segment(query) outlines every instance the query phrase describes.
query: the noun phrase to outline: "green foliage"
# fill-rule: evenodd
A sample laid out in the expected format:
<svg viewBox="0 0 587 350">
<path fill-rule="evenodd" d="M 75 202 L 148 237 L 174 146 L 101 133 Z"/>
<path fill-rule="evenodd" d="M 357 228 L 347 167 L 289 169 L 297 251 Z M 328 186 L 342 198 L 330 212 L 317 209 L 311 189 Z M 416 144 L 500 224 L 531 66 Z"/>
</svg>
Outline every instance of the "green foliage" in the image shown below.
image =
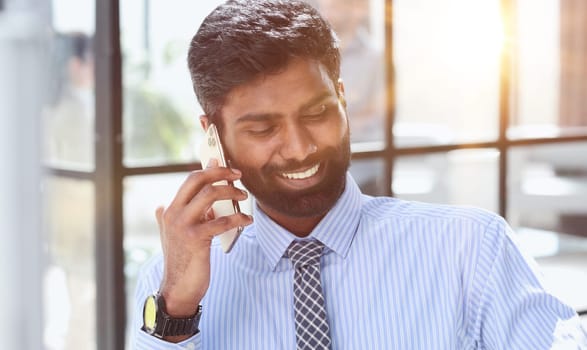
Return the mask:
<svg viewBox="0 0 587 350">
<path fill-rule="evenodd" d="M 126 115 L 125 122 L 125 156 L 134 162 L 143 160 L 170 161 L 178 161 L 182 160 L 182 154 L 188 145 L 194 127 L 193 122 L 185 119 L 167 97 L 144 86 L 127 91 L 125 111 Z"/>
</svg>

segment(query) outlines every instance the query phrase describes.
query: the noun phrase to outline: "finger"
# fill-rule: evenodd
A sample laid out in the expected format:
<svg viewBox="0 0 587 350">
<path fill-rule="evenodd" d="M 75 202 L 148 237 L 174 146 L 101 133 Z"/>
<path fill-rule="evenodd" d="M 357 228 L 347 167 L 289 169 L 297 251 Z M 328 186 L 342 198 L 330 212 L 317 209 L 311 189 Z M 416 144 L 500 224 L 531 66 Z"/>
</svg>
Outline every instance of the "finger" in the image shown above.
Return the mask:
<svg viewBox="0 0 587 350">
<path fill-rule="evenodd" d="M 253 217 L 243 213 L 237 213 L 235 214 L 216 218 L 203 224 L 198 226 L 198 234 L 206 234 L 210 239 L 218 235 L 230 230 L 234 228 L 247 226 L 253 223 Z"/>
<path fill-rule="evenodd" d="M 214 219 L 214 213 L 212 208 L 211 207 L 206 211 L 205 216 L 205 221 L 209 221 Z"/>
<path fill-rule="evenodd" d="M 162 226 L 162 217 L 164 209 L 164 206 L 160 206 L 156 209 L 155 214 L 156 218 L 159 229 L 161 231 L 163 227 Z"/>
<path fill-rule="evenodd" d="M 185 208 L 182 214 L 187 221 L 194 223 L 198 223 L 204 218 L 208 220 L 209 211 L 211 208 L 214 202 L 221 200 L 228 200 L 241 201 L 248 198 L 248 193 L 231 185 L 206 185 L 193 199 Z"/>
<path fill-rule="evenodd" d="M 190 173 L 184 182 L 180 187 L 175 197 L 171 202 L 170 207 L 183 206 L 191 201 L 192 198 L 201 190 L 203 186 L 224 180 L 229 181 L 235 181 L 241 178 L 241 172 L 235 169 L 220 167 L 214 167 L 212 168 L 208 168 Z"/>
</svg>

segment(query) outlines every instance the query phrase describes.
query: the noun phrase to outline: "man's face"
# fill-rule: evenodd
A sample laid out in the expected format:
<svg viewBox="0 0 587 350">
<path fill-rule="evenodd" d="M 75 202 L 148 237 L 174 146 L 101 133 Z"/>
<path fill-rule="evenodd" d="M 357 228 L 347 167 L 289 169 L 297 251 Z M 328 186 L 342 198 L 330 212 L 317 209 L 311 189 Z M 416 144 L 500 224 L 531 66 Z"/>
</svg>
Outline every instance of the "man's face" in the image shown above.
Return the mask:
<svg viewBox="0 0 587 350">
<path fill-rule="evenodd" d="M 243 175 L 241 181 L 254 196 L 262 209 L 291 217 L 322 217 L 335 203 L 344 189 L 346 172 L 350 161 L 350 149 L 348 123 L 345 111 L 341 103 L 335 86 L 322 65 L 315 61 L 295 59 L 283 71 L 259 78 L 230 92 L 221 111 L 223 122 L 221 137 L 232 166 L 242 171 Z"/>
</svg>

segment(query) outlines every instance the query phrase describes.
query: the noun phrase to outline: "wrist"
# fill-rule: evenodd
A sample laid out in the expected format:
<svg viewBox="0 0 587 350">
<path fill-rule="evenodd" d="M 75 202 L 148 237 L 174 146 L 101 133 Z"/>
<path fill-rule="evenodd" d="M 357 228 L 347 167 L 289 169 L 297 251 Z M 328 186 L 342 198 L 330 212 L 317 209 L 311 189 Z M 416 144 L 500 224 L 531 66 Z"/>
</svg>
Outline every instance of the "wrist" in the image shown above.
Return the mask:
<svg viewBox="0 0 587 350">
<path fill-rule="evenodd" d="M 171 316 L 176 317 L 188 317 L 196 313 L 200 304 L 203 295 L 199 293 L 185 293 L 186 288 L 182 288 L 184 292 L 180 292 L 162 285 L 159 293 L 165 301 L 166 312 Z"/>
<path fill-rule="evenodd" d="M 165 305 L 167 314 L 173 317 L 188 317 L 194 315 L 198 310 L 200 303 L 200 299 L 181 300 L 175 299 L 163 293 L 160 293 L 165 301 Z"/>
</svg>

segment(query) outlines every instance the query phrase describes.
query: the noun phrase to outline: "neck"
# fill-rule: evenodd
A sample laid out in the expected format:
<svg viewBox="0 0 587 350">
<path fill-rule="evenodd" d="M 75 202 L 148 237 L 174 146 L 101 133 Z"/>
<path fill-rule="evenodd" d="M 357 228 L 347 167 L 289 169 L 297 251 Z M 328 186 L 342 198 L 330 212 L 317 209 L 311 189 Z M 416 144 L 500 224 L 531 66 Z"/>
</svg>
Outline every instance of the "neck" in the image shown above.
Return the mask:
<svg viewBox="0 0 587 350">
<path fill-rule="evenodd" d="M 292 217 L 274 210 L 271 208 L 266 206 L 261 203 L 258 203 L 259 208 L 268 216 L 275 222 L 295 235 L 302 238 L 308 236 L 323 218 L 325 214 L 319 216 L 305 217 Z"/>
</svg>

